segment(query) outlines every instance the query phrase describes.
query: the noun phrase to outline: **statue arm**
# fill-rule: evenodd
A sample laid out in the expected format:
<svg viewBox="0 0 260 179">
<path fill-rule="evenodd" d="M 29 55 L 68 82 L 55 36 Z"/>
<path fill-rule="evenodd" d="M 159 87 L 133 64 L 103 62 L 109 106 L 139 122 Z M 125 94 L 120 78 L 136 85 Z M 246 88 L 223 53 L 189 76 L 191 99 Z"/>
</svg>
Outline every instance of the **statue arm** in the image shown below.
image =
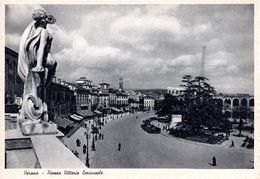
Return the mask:
<svg viewBox="0 0 260 179">
<path fill-rule="evenodd" d="M 41 35 L 39 47 L 37 53 L 37 63 L 36 67 L 35 67 L 30 71 L 36 72 L 40 72 L 44 71 L 43 65 L 43 61 L 44 51 L 47 41 L 48 35 L 48 33 L 46 29 L 44 29 L 41 31 Z"/>
</svg>

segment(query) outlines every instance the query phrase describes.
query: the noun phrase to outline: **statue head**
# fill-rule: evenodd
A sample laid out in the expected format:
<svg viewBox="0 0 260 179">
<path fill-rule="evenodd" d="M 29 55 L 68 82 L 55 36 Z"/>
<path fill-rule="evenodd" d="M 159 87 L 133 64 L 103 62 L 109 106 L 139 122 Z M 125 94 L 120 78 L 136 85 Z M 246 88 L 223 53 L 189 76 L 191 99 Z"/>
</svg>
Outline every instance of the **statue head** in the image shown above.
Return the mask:
<svg viewBox="0 0 260 179">
<path fill-rule="evenodd" d="M 45 28 L 46 28 L 47 24 L 54 24 L 56 22 L 56 18 L 55 20 L 54 16 L 50 15 L 48 15 L 44 9 L 38 9 L 34 10 L 34 11 L 32 15 L 32 17 L 38 24 L 39 22 L 39 25 Z"/>
</svg>

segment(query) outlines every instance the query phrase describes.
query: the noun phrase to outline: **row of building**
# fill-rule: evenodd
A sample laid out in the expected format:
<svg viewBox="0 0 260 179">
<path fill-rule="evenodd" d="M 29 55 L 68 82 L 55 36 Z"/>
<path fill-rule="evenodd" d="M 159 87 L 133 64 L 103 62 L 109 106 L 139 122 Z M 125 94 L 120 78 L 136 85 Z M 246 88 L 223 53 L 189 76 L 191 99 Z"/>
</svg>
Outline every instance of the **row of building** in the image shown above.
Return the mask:
<svg viewBox="0 0 260 179">
<path fill-rule="evenodd" d="M 121 77 L 119 80 L 119 89 L 110 88 L 110 84 L 104 82 L 99 84 L 98 86 L 93 84 L 93 82 L 85 77 L 81 77 L 75 81 L 77 82 L 68 82 L 64 80 L 54 78 L 47 93 L 47 104 L 50 118 L 55 118 L 58 116 L 68 115 L 74 112 L 82 110 L 87 110 L 94 111 L 102 113 L 117 113 L 125 111 L 136 110 L 153 110 L 155 105 L 155 99 L 148 95 L 143 94 L 139 92 L 129 91 L 126 92 L 123 87 L 123 80 Z M 23 87 L 23 83 L 17 73 L 18 53 L 6 47 L 5 50 L 5 98 L 6 112 L 11 112 L 16 104 L 22 99 Z"/>
</svg>

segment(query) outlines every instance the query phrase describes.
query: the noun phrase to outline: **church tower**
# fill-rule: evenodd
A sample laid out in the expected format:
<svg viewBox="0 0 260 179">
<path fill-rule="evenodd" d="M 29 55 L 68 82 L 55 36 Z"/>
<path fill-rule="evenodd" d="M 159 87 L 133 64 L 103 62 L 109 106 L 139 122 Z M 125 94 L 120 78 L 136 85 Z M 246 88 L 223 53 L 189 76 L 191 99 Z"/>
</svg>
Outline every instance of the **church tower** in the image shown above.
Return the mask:
<svg viewBox="0 0 260 179">
<path fill-rule="evenodd" d="M 123 78 L 119 78 L 119 89 L 122 93 L 123 89 Z"/>
</svg>

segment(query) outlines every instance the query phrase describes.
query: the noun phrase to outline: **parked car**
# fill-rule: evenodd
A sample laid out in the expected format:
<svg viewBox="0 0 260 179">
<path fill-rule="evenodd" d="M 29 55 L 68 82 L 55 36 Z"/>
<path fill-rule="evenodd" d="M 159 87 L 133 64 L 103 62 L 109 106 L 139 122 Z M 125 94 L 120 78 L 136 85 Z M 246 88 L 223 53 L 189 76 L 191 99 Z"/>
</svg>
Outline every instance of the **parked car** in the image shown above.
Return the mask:
<svg viewBox="0 0 260 179">
<path fill-rule="evenodd" d="M 161 129 L 157 127 L 153 126 L 151 126 L 148 131 L 148 133 L 152 133 L 157 134 L 161 133 Z"/>
<path fill-rule="evenodd" d="M 141 123 L 141 128 L 148 133 L 160 133 L 161 131 L 161 129 L 157 127 L 152 125 L 149 123 L 143 123 L 142 125 Z"/>
</svg>

